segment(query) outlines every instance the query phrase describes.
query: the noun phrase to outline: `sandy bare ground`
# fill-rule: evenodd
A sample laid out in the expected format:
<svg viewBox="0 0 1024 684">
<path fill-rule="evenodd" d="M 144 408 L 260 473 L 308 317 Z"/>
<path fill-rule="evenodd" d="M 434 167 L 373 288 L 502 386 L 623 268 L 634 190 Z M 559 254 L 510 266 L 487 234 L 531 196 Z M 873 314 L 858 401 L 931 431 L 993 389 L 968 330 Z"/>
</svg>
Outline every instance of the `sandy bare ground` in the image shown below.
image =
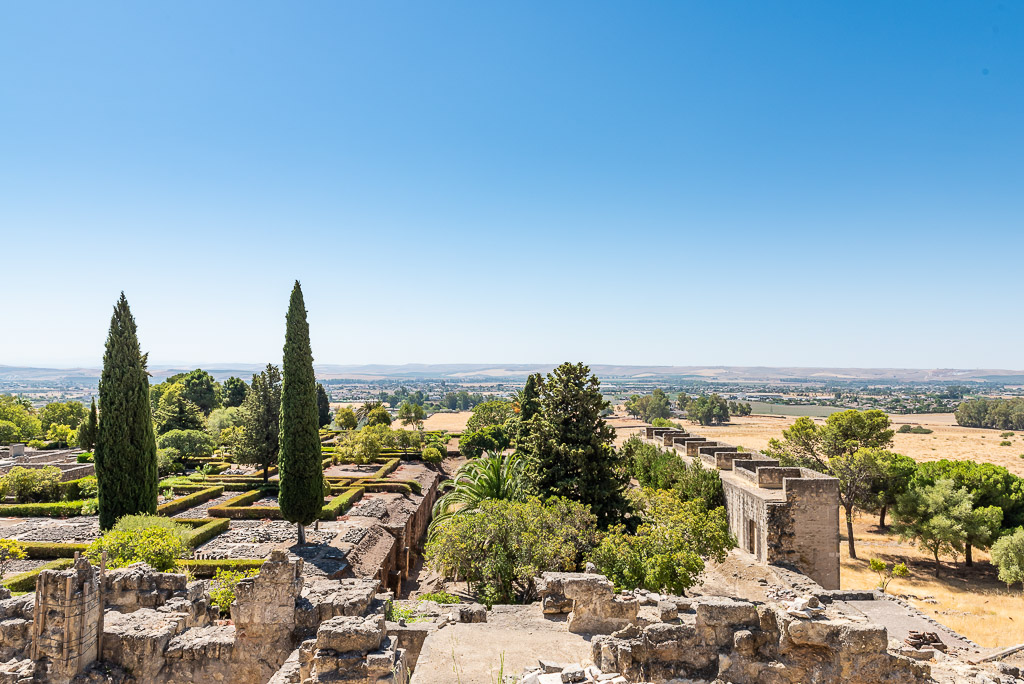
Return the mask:
<svg viewBox="0 0 1024 684">
<path fill-rule="evenodd" d="M 1003 466 L 1015 474 L 1024 476 L 1024 432 L 1003 439 L 999 430 L 967 428 L 956 425 L 952 414 L 891 415 L 894 429 L 903 424 L 920 425 L 933 430 L 932 434 L 896 434 L 892 450 L 920 461 L 947 459 L 961 459 L 992 463 Z M 772 438 L 781 439 L 781 433 L 795 421 L 795 417 L 753 415 L 755 416 L 733 418 L 730 424 L 722 426 L 700 426 L 683 420 L 685 428 L 697 434 L 749 449 L 758 450 L 764 449 Z M 1001 441 L 1010 441 L 1010 446 L 1000 446 Z M 813 419 L 820 424 L 825 419 Z"/>
<path fill-rule="evenodd" d="M 446 430 L 450 432 L 460 432 L 464 430 L 469 419 L 472 415 L 472 411 L 463 411 L 452 413 L 436 413 L 428 416 L 424 422 L 424 430 Z"/>
</svg>

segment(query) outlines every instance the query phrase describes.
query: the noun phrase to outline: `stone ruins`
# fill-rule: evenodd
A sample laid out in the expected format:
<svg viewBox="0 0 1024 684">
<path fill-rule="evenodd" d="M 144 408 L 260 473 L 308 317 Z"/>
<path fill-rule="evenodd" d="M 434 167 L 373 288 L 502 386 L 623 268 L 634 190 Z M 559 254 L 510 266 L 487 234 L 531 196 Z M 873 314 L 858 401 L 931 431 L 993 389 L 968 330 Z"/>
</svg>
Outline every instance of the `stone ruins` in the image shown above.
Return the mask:
<svg viewBox="0 0 1024 684">
<path fill-rule="evenodd" d="M 839 516 L 838 483 L 834 478 L 803 468 L 780 468 L 778 461 L 757 452 L 739 451 L 737 447 L 714 441 L 676 429 L 645 427 L 643 437 L 661 446 L 675 450 L 683 460 L 701 459 L 702 464 L 718 469 L 723 485 L 731 533 L 736 537 L 739 547 L 764 564 L 782 564 L 792 566 L 826 589 L 839 589 Z"/>
</svg>

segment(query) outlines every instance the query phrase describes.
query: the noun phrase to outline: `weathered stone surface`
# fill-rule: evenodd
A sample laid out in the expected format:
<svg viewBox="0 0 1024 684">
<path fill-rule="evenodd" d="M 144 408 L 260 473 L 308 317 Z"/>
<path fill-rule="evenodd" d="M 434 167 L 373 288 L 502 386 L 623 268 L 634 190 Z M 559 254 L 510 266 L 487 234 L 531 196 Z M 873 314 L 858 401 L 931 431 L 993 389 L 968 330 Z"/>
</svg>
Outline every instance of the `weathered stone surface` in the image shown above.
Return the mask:
<svg viewBox="0 0 1024 684">
<path fill-rule="evenodd" d="M 187 597 L 187 577 L 183 574 L 157 572 L 145 563 L 141 562 L 107 572 L 104 583 L 104 603 L 106 608 L 114 609 L 125 613 L 134 611 L 140 608 L 157 608 L 163 605 L 173 597 L 183 598 Z"/>
<path fill-rule="evenodd" d="M 634 596 L 615 596 L 613 584 L 603 575 L 580 573 L 543 573 L 541 585 L 542 594 L 549 593 L 556 596 L 563 596 L 572 601 L 573 607 L 568 620 L 568 630 L 575 633 L 610 633 L 637 621 L 638 602 Z"/>
<path fill-rule="evenodd" d="M 458 607 L 458 618 L 461 623 L 482 623 L 487 621 L 487 612 L 485 607 L 477 602 L 472 604 L 460 604 Z"/>
<path fill-rule="evenodd" d="M 339 652 L 347 652 L 352 651 L 365 653 L 379 648 L 385 632 L 385 623 L 383 613 L 364 617 L 339 616 L 331 619 L 321 624 L 316 636 L 316 649 L 331 650 Z"/>
</svg>

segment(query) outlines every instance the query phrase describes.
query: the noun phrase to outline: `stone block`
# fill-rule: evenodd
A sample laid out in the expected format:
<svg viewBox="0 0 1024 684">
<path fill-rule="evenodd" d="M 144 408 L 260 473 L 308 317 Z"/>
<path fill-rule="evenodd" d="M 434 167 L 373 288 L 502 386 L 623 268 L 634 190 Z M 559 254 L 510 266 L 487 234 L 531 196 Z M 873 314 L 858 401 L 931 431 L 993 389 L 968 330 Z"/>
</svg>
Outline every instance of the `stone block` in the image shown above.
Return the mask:
<svg viewBox="0 0 1024 684">
<path fill-rule="evenodd" d="M 316 649 L 331 650 L 341 653 L 352 652 L 366 652 L 375 651 L 380 648 L 385 632 L 385 623 L 383 614 L 378 614 L 365 617 L 337 616 L 321 624 L 316 636 Z"/>
</svg>

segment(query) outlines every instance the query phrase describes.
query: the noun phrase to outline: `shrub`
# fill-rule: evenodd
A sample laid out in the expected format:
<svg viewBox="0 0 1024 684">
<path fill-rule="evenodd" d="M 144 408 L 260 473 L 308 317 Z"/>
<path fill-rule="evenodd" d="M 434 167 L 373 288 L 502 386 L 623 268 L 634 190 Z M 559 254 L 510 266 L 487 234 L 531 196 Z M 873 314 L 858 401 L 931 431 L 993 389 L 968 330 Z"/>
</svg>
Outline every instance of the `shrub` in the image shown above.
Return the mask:
<svg viewBox="0 0 1024 684">
<path fill-rule="evenodd" d="M 29 469 L 21 467 L 14 467 L 3 479 L 5 483 L 7 493 L 13 495 L 18 503 L 51 502 L 58 500 L 61 480 L 61 471 L 52 465 L 39 469 Z"/>
<path fill-rule="evenodd" d="M 92 498 L 83 502 L 80 512 L 81 515 L 86 516 L 96 515 L 98 512 L 98 498 Z"/>
<path fill-rule="evenodd" d="M 465 579 L 486 605 L 529 599 L 535 595 L 534 578 L 546 571 L 572 571 L 578 568 L 585 554 L 596 542 L 596 518 L 587 507 L 571 500 L 554 497 L 543 503 L 535 497 L 525 501 L 487 500 L 480 502 L 474 511 L 448 517 L 437 526 L 426 547 L 426 556 L 429 565 L 444 576 Z"/>
<path fill-rule="evenodd" d="M 736 545 L 728 530 L 728 521 L 724 506 L 708 511 L 700 500 L 681 502 L 673 493 L 647 489 L 641 494 L 636 503 L 642 521 L 635 534 L 629 534 L 623 525 L 614 525 L 603 538 L 591 557 L 600 572 L 613 581 L 617 588 L 633 589 L 642 588 L 659 592 L 664 590 L 680 594 L 693 585 L 703 571 L 705 558 L 723 562 L 729 549 Z"/>
<path fill-rule="evenodd" d="M 98 489 L 97 480 L 95 476 L 86 476 L 86 477 L 62 483 L 60 486 L 61 496 L 62 500 L 74 501 L 97 497 Z"/>
<path fill-rule="evenodd" d="M 210 589 L 210 595 L 212 604 L 217 607 L 222 615 L 229 615 L 230 607 L 235 599 L 235 591 L 239 582 L 243 579 L 255 576 L 260 571 L 256 569 L 234 570 L 218 568 L 215 573 Z"/>
<path fill-rule="evenodd" d="M 188 555 L 190 550 L 185 540 L 189 530 L 169 519 L 153 516 L 126 516 L 118 521 L 114 528 L 90 544 L 87 555 L 91 562 L 98 565 L 103 551 L 107 552 L 108 567 L 114 568 L 127 566 L 137 562 L 144 562 L 160 572 L 172 571 L 176 566 L 178 560 Z M 167 522 L 156 525 L 155 520 L 162 520 Z"/>
<path fill-rule="evenodd" d="M 429 446 L 422 451 L 422 460 L 428 463 L 435 464 L 441 463 L 443 459 L 441 452 L 436 446 Z"/>
<path fill-rule="evenodd" d="M 998 578 L 1009 586 L 1019 582 L 1024 582 L 1024 528 L 1018 528 L 1012 532 L 1005 534 L 993 544 L 991 551 L 992 562 L 998 567 Z"/>
<path fill-rule="evenodd" d="M 157 446 L 163 449 L 169 448 L 176 449 L 182 459 L 200 458 L 211 456 L 216 448 L 216 442 L 212 436 L 200 430 L 172 430 L 160 436 Z"/>
<path fill-rule="evenodd" d="M 666 418 L 656 417 L 651 421 L 651 425 L 654 427 L 670 428 L 677 429 L 684 429 L 682 424 L 672 421 Z"/>
<path fill-rule="evenodd" d="M 453 595 L 443 591 L 423 594 L 418 597 L 418 600 L 423 601 L 432 601 L 439 604 L 456 604 L 460 602 L 459 598 Z"/>
<path fill-rule="evenodd" d="M 94 454 L 90 452 L 84 452 L 76 456 L 76 461 L 79 463 L 90 463 L 94 462 Z"/>
<path fill-rule="evenodd" d="M 167 447 L 157 449 L 157 460 L 158 472 L 160 477 L 165 477 L 173 473 L 183 472 L 184 467 L 181 461 L 181 454 L 176 448 Z"/>
<path fill-rule="evenodd" d="M 59 502 L 14 504 L 0 504 L 0 516 L 27 517 L 64 517 L 82 515 L 84 501 L 63 501 Z"/>
<path fill-rule="evenodd" d="M 34 449 L 44 449 L 47 447 L 47 443 L 41 440 L 37 439 L 32 439 L 27 442 L 27 447 Z"/>
<path fill-rule="evenodd" d="M 909 571 L 906 565 L 902 562 L 889 567 L 882 559 L 872 558 L 869 561 L 869 568 L 879 576 L 878 588 L 884 593 L 893 579 L 898 577 L 901 578 L 909 576 Z"/>
<path fill-rule="evenodd" d="M 0 579 L 3 579 L 10 568 L 11 561 L 18 559 L 23 559 L 27 557 L 26 551 L 23 545 L 14 540 L 6 539 L 0 539 Z"/>
<path fill-rule="evenodd" d="M 1004 440 L 999 443 L 999 446 L 1012 446 L 1012 442 L 1008 440 Z"/>
<path fill-rule="evenodd" d="M 1016 434 L 1015 433 L 1011 431 L 1007 431 L 1000 434 L 1000 437 L 1004 439 L 1011 437 L 1012 437 Z"/>
<path fill-rule="evenodd" d="M 620 457 L 632 477 L 636 478 L 642 487 L 648 487 L 658 489 L 669 489 L 675 484 L 684 468 L 683 462 L 675 452 L 662 450 L 655 445 L 641 440 L 635 435 L 629 438 L 623 445 L 620 451 Z"/>
</svg>

